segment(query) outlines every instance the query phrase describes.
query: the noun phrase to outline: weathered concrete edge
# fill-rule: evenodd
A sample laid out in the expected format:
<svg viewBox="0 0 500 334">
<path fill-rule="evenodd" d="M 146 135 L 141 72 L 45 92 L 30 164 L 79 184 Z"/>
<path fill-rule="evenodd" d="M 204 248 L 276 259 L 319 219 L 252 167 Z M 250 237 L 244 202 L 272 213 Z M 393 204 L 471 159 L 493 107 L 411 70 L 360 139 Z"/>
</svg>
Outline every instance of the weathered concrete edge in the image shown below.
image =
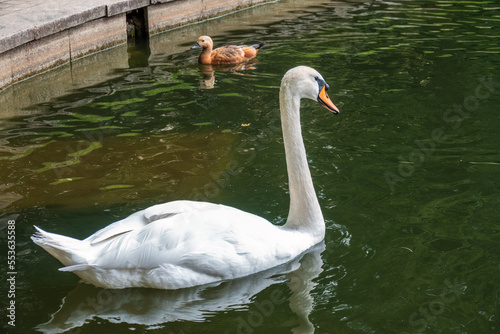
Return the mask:
<svg viewBox="0 0 500 334">
<path fill-rule="evenodd" d="M 4 89 L 14 84 L 46 71 L 60 66 L 85 56 L 105 49 L 123 44 L 127 42 L 125 13 L 110 17 L 101 18 L 52 34 L 40 39 L 36 39 L 0 54 L 0 89 Z"/>
<path fill-rule="evenodd" d="M 159 6 L 148 6 L 149 32 L 150 35 L 154 35 L 185 25 L 194 23 L 226 14 L 261 4 L 275 2 L 278 0 L 218 0 L 214 1 L 206 0 L 192 0 L 188 1 L 170 0 L 151 0 L 153 4 L 163 4 Z"/>
<path fill-rule="evenodd" d="M 4 18 L 10 26 L 4 30 L 0 30 L 0 54 L 32 41 L 46 37 L 100 18 L 113 16 L 139 8 L 149 6 L 152 0 L 89 0 L 84 4 L 71 4 L 69 10 L 60 10 L 53 15 L 46 12 L 34 22 L 33 17 L 39 8 L 34 8 L 32 11 L 28 10 L 22 14 L 7 15 Z M 52 11 L 49 5 L 46 11 Z"/>
<path fill-rule="evenodd" d="M 25 35 L 10 35 L 18 37 L 17 41 L 25 42 L 0 53 L 0 91 L 20 81 L 88 55 L 126 42 L 126 25 L 124 17 L 125 13 L 134 9 L 146 7 L 148 11 L 148 16 L 155 19 L 149 21 L 149 34 L 155 34 L 184 25 L 222 15 L 233 11 L 263 3 L 273 1 L 267 0 L 119 0 L 107 0 L 114 3 L 84 9 L 61 18 L 24 31 Z M 87 45 L 75 36 L 88 36 Z M 12 46 L 17 44 L 5 42 L 0 38 L 0 45 Z M 118 16 L 123 23 L 123 30 L 116 24 Z M 94 2 L 100 0 L 89 0 L 90 6 Z M 33 55 L 37 55 L 39 59 L 33 59 Z M 93 32 L 102 32 L 95 36 Z M 44 44 L 52 44 L 51 48 Z M 100 26 L 96 29 L 97 21 Z M 113 32 L 107 33 L 110 28 Z M 99 39 L 102 34 L 105 38 Z"/>
<path fill-rule="evenodd" d="M 121 1 L 113 4 L 107 5 L 107 16 L 112 16 L 127 12 L 136 9 L 146 7 L 152 4 L 152 0 L 131 0 L 129 1 Z"/>
</svg>

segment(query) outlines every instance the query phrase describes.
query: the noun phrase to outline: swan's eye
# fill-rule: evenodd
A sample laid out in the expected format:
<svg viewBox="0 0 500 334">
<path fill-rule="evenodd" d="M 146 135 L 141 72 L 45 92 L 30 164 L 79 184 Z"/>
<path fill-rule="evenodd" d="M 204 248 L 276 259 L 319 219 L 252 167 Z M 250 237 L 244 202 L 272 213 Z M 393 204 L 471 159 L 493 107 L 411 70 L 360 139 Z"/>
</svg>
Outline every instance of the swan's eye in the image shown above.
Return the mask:
<svg viewBox="0 0 500 334">
<path fill-rule="evenodd" d="M 321 90 L 324 86 L 326 91 L 329 90 L 329 86 L 323 79 L 318 76 L 315 76 L 314 78 L 318 83 L 320 90 Z"/>
<path fill-rule="evenodd" d="M 203 42 L 205 42 L 205 40 L 200 41 Z"/>
</svg>

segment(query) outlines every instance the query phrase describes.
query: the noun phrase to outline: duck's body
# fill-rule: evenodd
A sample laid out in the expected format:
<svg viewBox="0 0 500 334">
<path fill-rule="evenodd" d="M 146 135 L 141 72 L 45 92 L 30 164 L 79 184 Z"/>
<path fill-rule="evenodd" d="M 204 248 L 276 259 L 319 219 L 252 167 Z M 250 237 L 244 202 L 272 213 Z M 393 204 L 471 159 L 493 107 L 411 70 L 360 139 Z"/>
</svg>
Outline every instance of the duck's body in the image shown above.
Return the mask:
<svg viewBox="0 0 500 334">
<path fill-rule="evenodd" d="M 325 231 L 324 221 L 311 179 L 300 129 L 300 99 L 304 97 L 316 99 L 332 112 L 339 113 L 326 94 L 327 85 L 317 72 L 307 67 L 301 67 L 289 70 L 283 79 L 280 94 L 280 101 L 289 180 L 291 203 L 289 218 L 284 226 L 276 226 L 258 216 L 227 206 L 203 202 L 187 201 L 176 201 L 154 206 L 135 213 L 98 231 L 83 241 L 46 232 L 38 228 L 38 233 L 32 237 L 33 241 L 42 247 L 66 266 L 60 270 L 73 272 L 89 283 L 106 288 L 145 287 L 175 289 L 211 283 L 217 281 L 242 277 L 271 268 L 290 261 L 303 252 L 323 240 Z"/>
<path fill-rule="evenodd" d="M 213 48 L 213 40 L 208 36 L 200 36 L 195 44 L 192 48 L 202 47 L 202 51 L 198 59 L 199 63 L 205 65 L 224 65 L 241 63 L 256 57 L 259 50 L 265 43 L 254 44 L 250 46 L 244 45 L 238 46 L 232 45 L 224 46 L 214 49 Z"/>
</svg>

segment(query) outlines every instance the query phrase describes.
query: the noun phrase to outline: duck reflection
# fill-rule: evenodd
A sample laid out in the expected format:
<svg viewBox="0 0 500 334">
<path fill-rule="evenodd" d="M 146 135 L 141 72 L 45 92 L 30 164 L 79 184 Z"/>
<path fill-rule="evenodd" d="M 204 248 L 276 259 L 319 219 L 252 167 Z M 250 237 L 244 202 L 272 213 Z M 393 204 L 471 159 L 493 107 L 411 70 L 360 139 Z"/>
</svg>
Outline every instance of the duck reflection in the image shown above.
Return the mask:
<svg viewBox="0 0 500 334">
<path fill-rule="evenodd" d="M 56 312 L 48 322 L 39 325 L 34 329 L 46 333 L 59 333 L 85 326 L 90 320 L 98 318 L 114 323 L 121 323 L 150 326 L 156 326 L 177 321 L 201 322 L 217 313 L 236 309 L 241 310 L 249 307 L 256 295 L 273 284 L 285 282 L 292 292 L 289 301 L 291 310 L 297 314 L 300 325 L 292 330 L 294 334 L 314 333 L 314 328 L 308 317 L 313 308 L 313 299 L 310 293 L 316 284 L 312 281 L 322 272 L 322 264 L 321 254 L 325 247 L 323 242 L 307 251 L 291 262 L 275 268 L 243 278 L 205 286 L 176 290 L 139 289 L 139 288 L 118 290 L 97 288 L 87 284 L 80 284 L 64 298 L 61 308 Z M 284 299 L 284 295 L 273 294 L 277 297 Z M 242 324 L 235 323 L 235 328 Z M 253 324 L 244 324 L 245 327 Z"/>
<path fill-rule="evenodd" d="M 214 88 L 215 84 L 215 72 L 231 72 L 235 74 L 244 75 L 249 76 L 249 74 L 242 73 L 242 71 L 249 70 L 255 70 L 256 68 L 257 60 L 253 59 L 253 60 L 244 63 L 224 65 L 205 65 L 199 64 L 199 68 L 203 78 L 200 79 L 200 89 L 210 89 Z"/>
</svg>

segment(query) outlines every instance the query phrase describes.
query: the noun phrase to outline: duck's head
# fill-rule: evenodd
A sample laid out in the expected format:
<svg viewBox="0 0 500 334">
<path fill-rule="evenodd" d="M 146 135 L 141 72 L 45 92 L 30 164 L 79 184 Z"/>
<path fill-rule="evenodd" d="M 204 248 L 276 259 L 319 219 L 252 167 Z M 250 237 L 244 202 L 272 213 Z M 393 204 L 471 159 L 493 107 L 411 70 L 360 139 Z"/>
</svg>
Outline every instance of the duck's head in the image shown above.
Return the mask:
<svg viewBox="0 0 500 334">
<path fill-rule="evenodd" d="M 339 110 L 330 99 L 327 93 L 329 86 L 325 81 L 321 74 L 311 67 L 303 66 L 298 66 L 291 69 L 283 76 L 282 85 L 288 86 L 292 89 L 302 98 L 308 98 L 317 101 L 325 108 L 335 114 L 339 114 Z"/>
<path fill-rule="evenodd" d="M 192 49 L 196 48 L 201 47 L 204 49 L 213 47 L 213 43 L 212 39 L 208 36 L 200 36 L 197 41 L 197 43 L 193 46 L 190 48 Z"/>
</svg>

